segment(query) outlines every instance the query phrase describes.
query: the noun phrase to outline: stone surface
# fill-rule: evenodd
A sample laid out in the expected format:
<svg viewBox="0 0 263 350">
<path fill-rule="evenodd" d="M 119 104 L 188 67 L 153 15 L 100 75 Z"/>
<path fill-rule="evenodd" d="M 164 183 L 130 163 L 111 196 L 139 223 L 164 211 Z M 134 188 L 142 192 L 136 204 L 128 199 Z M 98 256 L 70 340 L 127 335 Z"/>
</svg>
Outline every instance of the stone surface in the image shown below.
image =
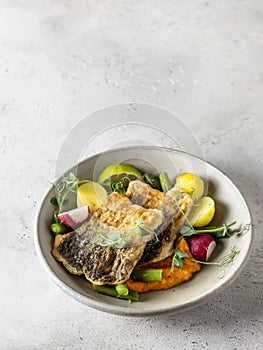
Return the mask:
<svg viewBox="0 0 263 350">
<path fill-rule="evenodd" d="M 1 0 L 0 25 L 0 133 L 2 182 L 0 211 L 2 226 L 0 252 L 1 276 L 0 299 L 0 350 L 51 349 L 258 349 L 262 348 L 263 280 L 262 272 L 263 256 L 262 222 L 263 172 L 262 160 L 263 148 L 263 5 L 261 0 L 185 1 L 115 1 Z M 216 165 L 232 179 L 244 194 L 253 215 L 254 241 L 251 258 L 242 273 L 228 289 L 210 302 L 194 310 L 178 315 L 139 319 L 114 316 L 93 310 L 73 300 L 54 285 L 40 263 L 35 251 L 33 237 L 33 224 L 37 206 L 49 182 L 54 179 L 56 159 L 64 139 L 73 126 L 84 117 L 98 109 L 112 104 L 130 101 L 144 102 L 157 105 L 177 114 L 192 131 L 200 144 L 206 159 Z"/>
</svg>

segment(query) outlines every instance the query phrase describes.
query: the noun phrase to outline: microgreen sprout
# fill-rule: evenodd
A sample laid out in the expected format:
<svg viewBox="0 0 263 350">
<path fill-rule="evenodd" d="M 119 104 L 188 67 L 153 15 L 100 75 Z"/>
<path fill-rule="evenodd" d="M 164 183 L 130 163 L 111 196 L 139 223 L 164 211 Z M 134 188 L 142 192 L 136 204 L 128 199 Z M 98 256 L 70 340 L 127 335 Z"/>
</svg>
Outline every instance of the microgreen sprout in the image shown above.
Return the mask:
<svg viewBox="0 0 263 350">
<path fill-rule="evenodd" d="M 230 230 L 230 227 L 234 226 L 234 225 L 238 222 L 234 221 L 228 224 L 223 224 L 222 226 L 218 227 L 208 227 L 208 226 L 202 229 L 194 229 L 191 225 L 191 227 L 187 225 L 183 226 L 180 232 L 181 236 L 186 237 L 199 234 L 202 233 L 208 233 L 215 237 L 215 238 L 219 238 L 230 237 L 234 235 L 240 235 L 246 233 L 250 228 L 252 224 L 250 223 L 246 224 L 238 230 Z"/>
<path fill-rule="evenodd" d="M 206 262 L 197 260 L 193 258 L 186 257 L 186 259 L 202 264 L 207 265 L 212 265 L 220 267 L 222 269 L 219 269 L 218 274 L 218 278 L 222 278 L 225 276 L 226 270 L 225 272 L 225 267 L 231 263 L 232 263 L 237 254 L 241 253 L 240 252 L 240 248 L 233 246 L 230 251 L 229 253 L 222 257 L 219 261 L 215 262 Z"/>
<path fill-rule="evenodd" d="M 117 192 L 123 194 L 127 193 L 126 192 L 126 188 L 124 186 L 123 182 L 119 181 L 121 182 L 112 182 L 111 184 L 111 188 L 112 192 Z"/>
<path fill-rule="evenodd" d="M 230 232 L 229 228 L 236 224 L 236 221 L 234 221 L 228 224 L 224 224 L 220 227 L 206 227 L 202 229 L 194 229 L 191 224 L 191 226 L 183 226 L 180 232 L 181 234 L 181 236 L 185 237 L 194 235 L 202 233 L 208 233 L 216 237 L 217 238 L 222 238 L 226 236 L 231 236 L 236 233 L 235 232 L 235 231 Z"/>
<path fill-rule="evenodd" d="M 123 176 L 119 181 L 115 181 L 111 179 L 109 179 L 105 184 L 104 182 L 104 186 L 110 194 L 112 192 L 117 192 L 123 194 L 125 194 L 129 184 L 131 180 L 128 176 Z"/>
<path fill-rule="evenodd" d="M 124 240 L 130 235 L 130 233 L 126 234 L 126 235 L 122 233 L 114 233 L 110 234 L 107 236 L 103 235 L 101 232 L 97 231 L 97 236 L 101 239 L 96 242 L 98 245 L 105 246 L 113 246 L 116 248 L 125 248 L 127 244 L 128 243 Z"/>
<path fill-rule="evenodd" d="M 124 248 L 128 246 L 129 244 L 128 238 L 134 233 L 135 233 L 140 236 L 152 235 L 156 235 L 156 233 L 144 225 L 143 216 L 142 216 L 136 220 L 136 223 L 134 227 L 124 232 L 114 232 L 107 235 L 104 235 L 101 231 L 97 231 L 96 233 L 96 237 L 99 238 L 96 242 L 98 245 L 105 246 L 112 246 L 116 248 Z"/>
<path fill-rule="evenodd" d="M 239 228 L 241 229 L 235 232 L 237 236 L 238 235 L 241 235 L 246 233 L 247 232 L 248 232 L 252 225 L 252 223 L 248 223 L 247 225 L 246 223 L 243 227 Z"/>
<path fill-rule="evenodd" d="M 185 259 L 205 265 L 212 265 L 217 266 L 221 268 L 223 268 L 219 270 L 218 277 L 222 279 L 225 275 L 225 268 L 228 264 L 232 263 L 236 255 L 240 253 L 240 249 L 235 246 L 231 248 L 230 253 L 229 253 L 222 257 L 219 261 L 215 262 L 208 262 L 197 260 L 193 258 L 187 257 L 189 256 L 185 253 L 184 253 L 178 248 L 175 249 L 173 258 L 172 263 L 171 269 L 173 272 L 175 266 L 181 269 L 185 263 Z"/>
<path fill-rule="evenodd" d="M 56 193 L 56 197 L 51 198 L 51 203 L 59 208 L 57 210 L 55 213 L 56 218 L 58 216 L 57 215 L 61 213 L 63 209 L 63 206 L 67 205 L 68 201 L 67 196 L 68 196 L 70 192 L 77 193 L 78 187 L 79 185 L 90 182 L 92 181 L 87 180 L 81 180 L 74 175 L 71 171 L 67 176 L 63 176 L 61 180 L 57 182 L 52 183 L 55 188 Z"/>
</svg>

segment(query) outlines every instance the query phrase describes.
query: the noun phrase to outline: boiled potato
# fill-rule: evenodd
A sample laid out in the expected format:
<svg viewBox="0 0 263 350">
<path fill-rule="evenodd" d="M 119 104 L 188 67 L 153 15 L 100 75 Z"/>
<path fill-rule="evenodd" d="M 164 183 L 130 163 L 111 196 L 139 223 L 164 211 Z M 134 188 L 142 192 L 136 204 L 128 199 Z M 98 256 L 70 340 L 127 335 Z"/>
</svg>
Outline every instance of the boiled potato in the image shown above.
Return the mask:
<svg viewBox="0 0 263 350">
<path fill-rule="evenodd" d="M 77 196 L 77 205 L 78 207 L 87 206 L 90 208 L 91 213 L 92 213 L 97 210 L 106 199 L 107 197 L 107 193 L 105 189 L 99 183 L 93 182 L 89 182 L 78 187 Z"/>
<path fill-rule="evenodd" d="M 180 175 L 176 178 L 176 180 L 175 187 L 179 187 L 182 190 L 192 195 L 193 200 L 196 201 L 203 196 L 204 192 L 204 181 L 198 176 L 192 173 L 184 173 Z"/>
<path fill-rule="evenodd" d="M 208 225 L 212 220 L 214 216 L 215 212 L 215 204 L 214 200 L 210 197 L 202 197 L 194 204 L 188 217 L 188 219 L 193 226 L 196 227 L 202 227 Z"/>
</svg>

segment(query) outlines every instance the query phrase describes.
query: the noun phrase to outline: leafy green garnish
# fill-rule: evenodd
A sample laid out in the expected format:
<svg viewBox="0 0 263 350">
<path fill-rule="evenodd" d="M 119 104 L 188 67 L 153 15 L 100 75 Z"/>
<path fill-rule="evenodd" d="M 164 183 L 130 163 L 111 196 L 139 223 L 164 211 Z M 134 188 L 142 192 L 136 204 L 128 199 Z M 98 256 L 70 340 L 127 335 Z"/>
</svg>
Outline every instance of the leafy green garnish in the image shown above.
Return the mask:
<svg viewBox="0 0 263 350">
<path fill-rule="evenodd" d="M 223 268 L 223 269 L 219 270 L 218 277 L 222 279 L 225 275 L 225 268 L 228 264 L 232 263 L 236 255 L 240 253 L 240 249 L 235 246 L 231 248 L 230 253 L 222 257 L 219 261 L 215 262 L 206 262 L 191 258 L 186 254 L 184 253 L 178 248 L 175 249 L 173 258 L 171 270 L 174 271 L 175 266 L 181 269 L 183 267 L 185 259 L 202 264 L 207 265 L 212 265 L 217 266 Z"/>
<path fill-rule="evenodd" d="M 220 227 L 206 227 L 202 229 L 194 229 L 193 226 L 183 226 L 183 227 L 180 232 L 182 236 L 187 237 L 194 235 L 196 235 L 202 233 L 208 233 L 212 235 L 217 238 L 222 238 L 226 236 L 231 236 L 236 233 L 233 231 L 232 233 L 229 229 L 230 227 L 236 224 L 236 221 L 234 221 L 228 224 L 224 224 Z"/>
<path fill-rule="evenodd" d="M 149 235 L 149 231 L 148 231 L 142 227 L 140 226 L 139 226 L 135 227 L 135 229 L 136 234 L 138 234 L 140 236 L 145 236 Z"/>
<path fill-rule="evenodd" d="M 173 273 L 174 269 L 175 266 L 181 269 L 182 268 L 184 264 L 184 260 L 187 256 L 187 254 L 182 252 L 179 248 L 176 248 L 174 252 L 174 255 L 172 261 L 172 265 L 171 269 Z"/>
<path fill-rule="evenodd" d="M 191 225 L 191 227 L 187 225 L 183 226 L 180 232 L 182 237 L 188 237 L 194 235 L 196 235 L 202 233 L 208 233 L 215 237 L 215 238 L 219 238 L 230 237 L 234 235 L 239 235 L 243 234 L 248 231 L 251 226 L 251 223 L 247 224 L 240 228 L 240 230 L 232 230 L 231 232 L 230 228 L 238 222 L 234 221 L 228 224 L 224 224 L 220 227 L 205 227 L 202 229 L 194 229 Z"/>
<path fill-rule="evenodd" d="M 154 234 L 154 231 L 153 231 L 144 225 L 143 216 L 140 217 L 140 218 L 136 220 L 135 232 L 140 236 L 146 236 L 150 234 Z"/>
<path fill-rule="evenodd" d="M 219 278 L 223 278 L 225 275 L 225 267 L 231 263 L 232 263 L 237 254 L 241 253 L 240 252 L 240 248 L 235 246 L 233 246 L 228 254 L 222 257 L 219 261 L 215 262 L 205 262 L 197 260 L 196 259 L 187 257 L 187 259 L 201 264 L 208 265 L 212 265 L 217 266 L 221 268 L 218 272 L 218 276 Z"/>
<path fill-rule="evenodd" d="M 124 240 L 129 236 L 121 233 L 112 233 L 106 236 L 99 231 L 97 231 L 96 234 L 97 238 L 100 238 L 96 240 L 96 244 L 103 246 L 113 246 L 117 248 L 124 248 L 127 244 L 128 243 Z"/>
<path fill-rule="evenodd" d="M 112 246 L 116 248 L 124 248 L 128 246 L 128 238 L 134 233 L 135 233 L 140 236 L 145 236 L 151 234 L 156 234 L 156 233 L 144 225 L 143 216 L 140 217 L 140 218 L 136 220 L 136 223 L 134 227 L 130 229 L 123 233 L 116 232 L 106 235 L 99 231 L 96 232 L 96 236 L 100 240 L 96 239 L 96 244 L 104 246 Z"/>
<path fill-rule="evenodd" d="M 124 186 L 123 182 L 119 181 L 121 182 L 112 182 L 111 184 L 111 188 L 112 192 L 117 192 L 123 194 L 127 193 L 126 192 L 126 188 Z"/>
<path fill-rule="evenodd" d="M 139 226 L 143 224 L 143 216 L 142 216 L 136 220 L 136 226 Z"/>
<path fill-rule="evenodd" d="M 51 203 L 59 208 L 56 212 L 56 216 L 62 212 L 64 206 L 67 205 L 68 201 L 67 196 L 68 196 L 70 192 L 77 193 L 78 187 L 81 184 L 87 183 L 92 181 L 86 180 L 81 180 L 74 175 L 71 171 L 68 176 L 63 176 L 61 180 L 58 182 L 52 183 L 55 188 L 56 193 L 56 197 L 51 198 Z"/>
<path fill-rule="evenodd" d="M 120 233 L 113 233 L 109 235 L 108 236 L 108 240 L 110 243 L 110 245 L 114 245 L 117 248 L 124 248 L 126 246 L 125 237 Z"/>
<path fill-rule="evenodd" d="M 123 194 L 125 194 L 129 185 L 130 181 L 132 181 L 128 176 L 124 176 L 118 181 L 114 181 L 113 179 L 109 179 L 107 182 L 103 183 L 103 185 L 109 193 L 113 192 L 117 192 Z"/>
</svg>

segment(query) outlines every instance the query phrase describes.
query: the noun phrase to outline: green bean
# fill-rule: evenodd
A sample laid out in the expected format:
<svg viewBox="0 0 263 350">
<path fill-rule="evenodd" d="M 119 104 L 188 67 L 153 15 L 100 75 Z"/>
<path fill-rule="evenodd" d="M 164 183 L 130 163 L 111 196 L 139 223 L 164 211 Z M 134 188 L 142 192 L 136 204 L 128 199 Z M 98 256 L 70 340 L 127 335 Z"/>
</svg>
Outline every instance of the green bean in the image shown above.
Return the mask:
<svg viewBox="0 0 263 350">
<path fill-rule="evenodd" d="M 65 226 L 61 223 L 53 223 L 52 225 L 51 223 L 50 229 L 52 233 L 56 235 L 61 234 L 63 234 L 69 232 L 69 231 L 68 227 Z"/>
<path fill-rule="evenodd" d="M 160 190 L 162 189 L 161 186 L 159 178 L 154 176 L 154 175 L 149 173 L 145 173 L 143 176 L 144 179 L 146 183 L 150 185 L 151 187 L 155 189 Z"/>
<path fill-rule="evenodd" d="M 116 285 L 115 284 L 115 288 L 118 294 L 122 296 L 127 296 L 129 294 L 129 290 L 127 286 L 126 285 L 126 284 L 121 283 Z"/>
<path fill-rule="evenodd" d="M 172 187 L 172 185 L 169 178 L 167 173 L 166 172 L 162 172 L 159 176 L 160 181 L 163 192 L 165 192 L 169 191 Z"/>
<path fill-rule="evenodd" d="M 110 296 L 118 298 L 125 299 L 133 301 L 139 301 L 139 296 L 137 291 L 129 290 L 129 294 L 127 295 L 119 295 L 114 286 L 102 285 L 94 285 L 93 289 L 95 292 Z"/>
<path fill-rule="evenodd" d="M 118 292 L 116 290 L 114 286 L 98 285 L 94 285 L 93 288 L 94 291 L 98 293 L 104 294 L 109 296 L 116 297 L 118 296 Z"/>
<path fill-rule="evenodd" d="M 162 279 L 163 269 L 146 269 L 142 270 L 133 270 L 132 274 L 131 275 L 131 279 L 135 280 L 133 281 L 150 282 L 158 282 L 162 281 Z"/>
<path fill-rule="evenodd" d="M 128 293 L 127 295 L 123 295 L 119 294 L 116 290 L 116 287 L 115 289 L 113 285 L 113 289 L 117 292 L 117 295 L 114 295 L 115 297 L 129 300 L 134 301 L 139 301 L 139 296 L 137 291 L 129 290 L 128 289 Z M 111 286 L 107 286 L 107 287 L 112 288 Z M 104 287 L 106 287 L 105 285 Z"/>
<path fill-rule="evenodd" d="M 121 298 L 125 298 L 125 299 L 127 298 L 129 300 L 138 302 L 139 300 L 139 296 L 138 292 L 133 290 L 129 290 L 129 294 L 126 296 L 121 296 Z"/>
</svg>

